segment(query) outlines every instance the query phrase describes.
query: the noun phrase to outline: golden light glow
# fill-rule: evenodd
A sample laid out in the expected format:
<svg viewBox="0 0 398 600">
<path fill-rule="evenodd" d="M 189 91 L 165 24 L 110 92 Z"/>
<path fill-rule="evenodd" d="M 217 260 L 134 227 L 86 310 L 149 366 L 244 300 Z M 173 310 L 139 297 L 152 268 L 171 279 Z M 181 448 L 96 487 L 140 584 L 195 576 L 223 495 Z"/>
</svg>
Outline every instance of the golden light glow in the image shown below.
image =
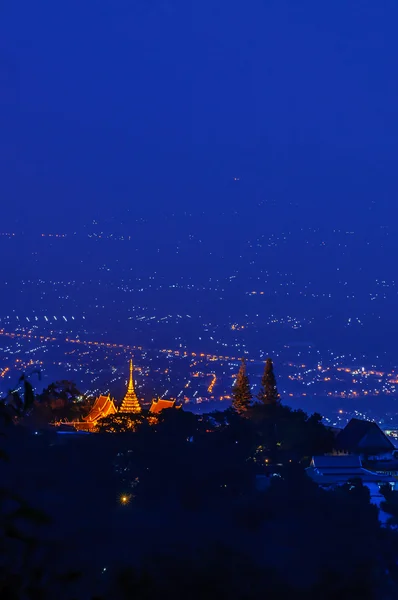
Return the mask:
<svg viewBox="0 0 398 600">
<path fill-rule="evenodd" d="M 121 344 L 117 344 L 106 342 L 82 340 L 80 339 L 73 339 L 66 337 L 68 338 L 63 338 L 63 341 L 72 344 L 110 348 L 117 348 L 126 351 L 141 351 L 144 349 L 140 346 L 133 346 Z M 34 335 L 30 332 L 26 333 L 6 332 L 3 328 L 0 331 L 0 335 L 11 338 L 35 339 L 47 342 L 54 342 L 59 341 L 59 338 L 48 336 L 40 336 Z M 184 355 L 193 357 L 200 356 L 212 361 L 222 361 L 226 360 L 235 361 L 240 360 L 239 357 L 231 357 L 219 355 L 213 355 L 202 353 L 200 354 L 193 352 L 188 353 L 184 351 Z M 160 352 L 165 353 L 171 353 L 178 356 L 181 352 L 179 350 L 167 349 L 160 349 Z M 247 359 L 247 362 L 255 362 L 255 359 Z"/>
<path fill-rule="evenodd" d="M 121 406 L 118 412 L 125 413 L 140 413 L 142 409 L 139 403 L 135 390 L 133 376 L 133 363 L 130 359 L 130 375 L 129 379 L 127 392 L 124 398 Z"/>
<path fill-rule="evenodd" d="M 212 394 L 214 386 L 217 380 L 217 378 L 215 374 L 212 374 L 212 380 L 208 388 L 208 393 Z"/>
<path fill-rule="evenodd" d="M 11 368 L 7 367 L 3 369 L 0 373 L 0 377 L 3 378 L 4 378 L 7 373 L 10 369 Z"/>
<path fill-rule="evenodd" d="M 232 324 L 230 328 L 232 329 L 230 330 L 241 330 L 245 328 L 245 326 L 244 325 L 240 325 L 237 323 L 233 323 L 235 324 Z"/>
<path fill-rule="evenodd" d="M 124 505 L 128 505 L 129 504 L 131 499 L 131 495 L 127 494 L 123 494 L 122 496 L 121 494 L 119 501 L 120 499 L 120 504 Z"/>
</svg>

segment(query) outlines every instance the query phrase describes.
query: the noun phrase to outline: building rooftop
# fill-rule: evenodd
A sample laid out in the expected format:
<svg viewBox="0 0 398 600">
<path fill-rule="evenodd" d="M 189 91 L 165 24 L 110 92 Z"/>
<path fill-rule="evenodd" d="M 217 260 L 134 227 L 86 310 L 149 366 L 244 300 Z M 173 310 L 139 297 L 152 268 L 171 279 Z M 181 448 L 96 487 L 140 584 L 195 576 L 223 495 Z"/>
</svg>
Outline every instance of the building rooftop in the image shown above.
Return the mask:
<svg viewBox="0 0 398 600">
<path fill-rule="evenodd" d="M 94 404 L 88 415 L 84 419 L 84 421 L 94 423 L 98 420 L 112 414 L 116 413 L 116 408 L 113 401 L 110 396 L 111 395 L 105 396 L 101 395 L 96 399 Z"/>
<path fill-rule="evenodd" d="M 352 418 L 343 430 L 336 436 L 336 449 L 352 452 L 367 452 L 372 453 L 393 451 L 395 447 L 393 444 L 375 422 Z"/>
<path fill-rule="evenodd" d="M 362 467 L 362 463 L 360 457 L 356 455 L 328 455 L 324 456 L 314 456 L 309 467 L 306 470 L 307 474 L 317 483 L 324 486 L 343 484 L 354 479 L 360 479 L 365 483 L 386 483 L 391 481 L 391 477 L 379 474 L 368 470 Z"/>
<path fill-rule="evenodd" d="M 153 400 L 150 408 L 150 412 L 156 414 L 160 413 L 163 409 L 172 408 L 180 408 L 180 406 L 176 406 L 176 400 L 167 400 L 159 399 L 157 400 Z"/>
</svg>

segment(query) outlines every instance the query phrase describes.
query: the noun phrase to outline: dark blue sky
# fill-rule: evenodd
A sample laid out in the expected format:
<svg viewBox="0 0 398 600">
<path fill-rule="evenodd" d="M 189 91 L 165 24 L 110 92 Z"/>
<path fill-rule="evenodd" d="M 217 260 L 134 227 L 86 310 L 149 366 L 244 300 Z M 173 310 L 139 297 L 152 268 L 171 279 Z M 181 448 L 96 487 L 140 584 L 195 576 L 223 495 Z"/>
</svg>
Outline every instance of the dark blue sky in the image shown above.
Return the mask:
<svg viewBox="0 0 398 600">
<path fill-rule="evenodd" d="M 2 229 L 12 228 L 21 215 L 49 229 L 75 227 L 97 217 L 125 216 L 127 210 L 152 217 L 165 211 L 181 215 L 184 211 L 220 213 L 242 205 L 249 221 L 259 214 L 258 202 L 273 202 L 280 214 L 299 223 L 356 222 L 358 228 L 393 222 L 397 215 L 398 63 L 398 4 L 392 0 L 335 0 L 331 2 L 284 0 L 70 0 L 66 2 L 16 0 L 2 3 L 0 10 L 0 176 L 2 192 Z M 231 183 L 234 176 L 240 177 L 239 189 Z"/>
<path fill-rule="evenodd" d="M 10 330 L 31 323 L 43 333 L 59 327 L 60 337 L 77 335 L 157 348 L 178 348 L 182 342 L 190 351 L 244 353 L 259 358 L 261 352 L 276 355 L 282 385 L 288 389 L 285 366 L 310 341 L 315 353 L 310 360 L 359 364 L 396 367 L 396 340 L 398 336 L 396 258 L 398 254 L 397 198 L 398 184 L 398 3 L 394 0 L 70 0 L 10 0 L 0 3 L 0 233 L 18 231 L 26 236 L 0 237 L 3 268 L 0 296 L 0 324 Z M 67 370 L 70 354 L 37 354 L 49 376 Z M 42 233 L 78 232 L 61 240 L 41 237 Z M 14 360 L 5 345 L 4 367 Z M 161 319 L 166 315 L 175 315 L 167 327 Z M 244 323 L 243 331 L 230 329 L 233 323 Z M 106 232 L 100 241 L 94 234 Z"/>
</svg>

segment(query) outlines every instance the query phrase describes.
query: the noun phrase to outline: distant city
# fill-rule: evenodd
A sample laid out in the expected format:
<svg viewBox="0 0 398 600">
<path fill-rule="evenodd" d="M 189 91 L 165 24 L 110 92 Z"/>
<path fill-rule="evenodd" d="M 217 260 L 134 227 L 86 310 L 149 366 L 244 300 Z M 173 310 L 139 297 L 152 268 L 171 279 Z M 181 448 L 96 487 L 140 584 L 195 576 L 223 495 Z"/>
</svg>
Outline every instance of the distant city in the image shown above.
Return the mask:
<svg viewBox="0 0 398 600">
<path fill-rule="evenodd" d="M 136 366 L 136 389 L 145 404 L 155 397 L 176 398 L 199 413 L 228 406 L 240 357 L 246 357 L 254 396 L 258 388 L 265 359 L 269 354 L 274 360 L 281 396 L 291 407 L 320 412 L 328 424 L 343 425 L 353 416 L 374 420 L 392 432 L 398 427 L 397 406 L 398 365 L 394 364 L 393 341 L 389 339 L 390 321 L 396 321 L 397 284 L 381 266 L 374 272 L 371 264 L 378 261 L 377 254 L 396 243 L 388 227 L 382 227 L 369 239 L 352 231 L 306 229 L 243 240 L 240 248 L 234 241 L 217 246 L 210 224 L 202 238 L 190 233 L 190 216 L 186 216 L 186 227 L 167 239 L 159 234 L 157 247 L 147 247 L 146 239 L 152 224 L 140 220 L 126 235 L 121 225 L 112 232 L 95 220 L 81 232 L 1 232 L 0 250 L 10 258 L 4 269 L 4 293 L 0 302 L 0 383 L 3 393 L 15 385 L 19 373 L 38 367 L 43 371 L 42 387 L 57 379 L 72 379 L 83 393 L 90 396 L 107 393 L 122 398 L 126 383 L 126 363 L 133 355 Z M 25 251 L 25 261 L 16 273 L 12 257 Z"/>
</svg>

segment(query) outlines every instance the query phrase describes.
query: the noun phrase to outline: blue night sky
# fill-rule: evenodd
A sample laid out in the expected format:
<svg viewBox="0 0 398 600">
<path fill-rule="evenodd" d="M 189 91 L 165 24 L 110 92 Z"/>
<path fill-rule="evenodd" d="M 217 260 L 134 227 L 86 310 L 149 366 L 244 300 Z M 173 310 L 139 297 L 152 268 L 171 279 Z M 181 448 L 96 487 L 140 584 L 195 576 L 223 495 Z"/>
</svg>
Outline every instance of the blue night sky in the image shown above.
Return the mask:
<svg viewBox="0 0 398 600">
<path fill-rule="evenodd" d="M 46 372 L 47 381 L 70 376 L 94 394 L 116 386 L 121 394 L 130 348 L 114 357 L 71 353 L 66 338 L 109 341 L 143 347 L 134 358 L 148 369 L 147 391 L 183 394 L 192 372 L 180 361 L 167 371 L 163 350 L 172 348 L 220 356 L 251 356 L 258 370 L 249 374 L 258 382 L 262 361 L 269 353 L 275 360 L 282 393 L 300 402 L 312 396 L 319 411 L 325 408 L 320 399 L 351 390 L 352 380 L 341 381 L 342 369 L 353 365 L 385 371 L 384 379 L 360 381 L 357 398 L 367 399 L 380 392 L 389 404 L 398 375 L 396 359 L 398 279 L 396 282 L 398 158 L 398 3 L 391 0 L 247 0 L 68 0 L 15 0 L 0 7 L 0 171 L 1 191 L 0 252 L 3 257 L 0 301 L 0 370 L 10 368 L 1 384 L 7 389 L 21 367 L 20 352 L 32 359 L 28 336 L 12 346 L 8 334 L 34 326 L 38 336 L 56 332 L 55 349 L 39 348 L 33 358 Z M 236 364 L 218 365 L 215 401 L 229 393 Z M 206 374 L 196 394 L 205 394 L 213 364 L 197 365 Z M 45 237 L 50 234 L 67 234 L 64 240 Z M 320 384 L 318 363 L 326 365 Z"/>
<path fill-rule="evenodd" d="M 398 40 L 396 34 L 398 7 L 394 1 L 338 0 L 328 3 L 306 0 L 254 0 L 244 3 L 233 0 L 95 0 L 60 2 L 18 0 L 2 4 L 0 11 L 0 68 L 1 104 L 0 175 L 2 183 L 2 221 L 7 229 L 22 218 L 47 227 L 61 218 L 64 228 L 82 225 L 92 218 L 125 215 L 127 209 L 153 218 L 156 214 L 210 211 L 217 214 L 243 204 L 249 222 L 258 216 L 258 202 L 273 201 L 278 216 L 316 225 L 343 220 L 358 227 L 390 223 L 396 218 L 397 162 Z M 234 176 L 240 177 L 239 192 L 230 184 Z"/>
</svg>

